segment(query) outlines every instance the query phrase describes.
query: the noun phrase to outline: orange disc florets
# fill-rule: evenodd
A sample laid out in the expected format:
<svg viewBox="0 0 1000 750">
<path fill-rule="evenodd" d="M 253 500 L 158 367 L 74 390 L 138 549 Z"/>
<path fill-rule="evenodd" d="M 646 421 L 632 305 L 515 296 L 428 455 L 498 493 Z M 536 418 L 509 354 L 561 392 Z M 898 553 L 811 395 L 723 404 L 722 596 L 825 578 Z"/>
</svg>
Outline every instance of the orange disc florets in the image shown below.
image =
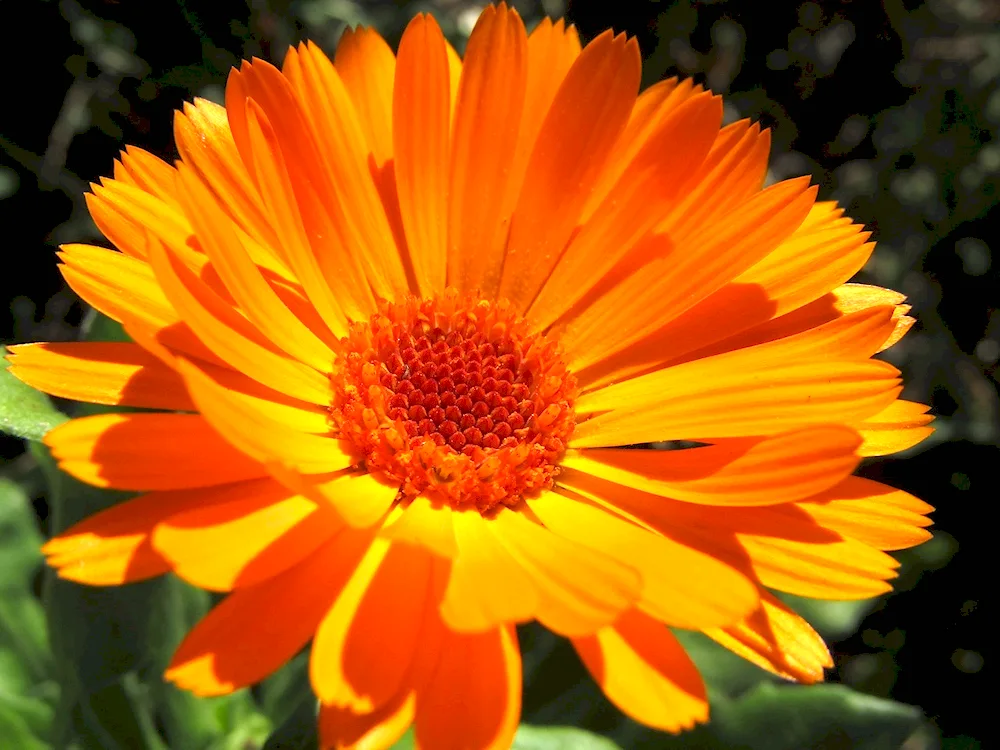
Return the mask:
<svg viewBox="0 0 1000 750">
<path fill-rule="evenodd" d="M 435 300 L 408 299 L 398 304 L 387 304 L 367 322 L 352 324 L 348 337 L 342 340 L 332 378 L 335 396 L 331 411 L 334 427 L 364 455 L 368 470 L 384 472 L 399 480 L 403 497 L 425 493 L 456 508 L 476 508 L 484 512 L 499 504 L 516 505 L 523 496 L 550 486 L 574 423 L 573 403 L 577 393 L 575 378 L 567 372 L 556 344 L 540 334 L 529 334 L 526 322 L 504 301 L 485 301 L 450 290 Z"/>
</svg>

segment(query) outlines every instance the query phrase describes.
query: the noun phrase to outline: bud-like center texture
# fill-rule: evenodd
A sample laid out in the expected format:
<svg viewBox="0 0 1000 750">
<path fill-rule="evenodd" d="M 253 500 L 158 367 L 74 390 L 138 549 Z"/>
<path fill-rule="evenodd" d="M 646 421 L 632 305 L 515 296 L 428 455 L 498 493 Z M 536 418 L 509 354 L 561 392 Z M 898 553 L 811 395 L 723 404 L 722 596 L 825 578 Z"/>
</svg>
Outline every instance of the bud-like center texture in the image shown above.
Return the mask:
<svg viewBox="0 0 1000 750">
<path fill-rule="evenodd" d="M 550 487 L 574 424 L 573 403 L 577 394 L 575 378 L 567 371 L 555 342 L 540 334 L 530 334 L 526 322 L 504 301 L 486 301 L 450 290 L 433 300 L 408 299 L 398 304 L 386 304 L 369 321 L 352 324 L 348 337 L 342 340 L 332 378 L 335 396 L 331 411 L 334 427 L 362 453 L 369 471 L 382 471 L 399 480 L 403 498 L 422 494 L 458 509 L 475 508 L 484 513 L 499 504 L 515 506 L 523 496 Z"/>
</svg>

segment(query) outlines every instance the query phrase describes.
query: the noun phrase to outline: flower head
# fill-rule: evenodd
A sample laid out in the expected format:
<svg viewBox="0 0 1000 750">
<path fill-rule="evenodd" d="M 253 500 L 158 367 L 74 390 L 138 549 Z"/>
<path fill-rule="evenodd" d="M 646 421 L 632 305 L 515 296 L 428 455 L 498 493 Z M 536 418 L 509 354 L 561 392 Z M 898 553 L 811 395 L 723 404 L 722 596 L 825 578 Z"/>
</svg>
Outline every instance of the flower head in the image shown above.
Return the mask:
<svg viewBox="0 0 1000 750">
<path fill-rule="evenodd" d="M 63 275 L 84 300 L 123 325 L 135 343 L 32 344 L 13 348 L 12 373 L 44 391 L 72 399 L 146 409 L 76 419 L 45 438 L 64 470 L 93 484 L 144 493 L 82 522 L 46 544 L 45 553 L 63 577 L 94 585 L 118 585 L 171 571 L 197 586 L 229 594 L 179 646 L 167 678 L 202 695 L 226 693 L 264 678 L 311 641 L 310 670 L 325 747 L 387 746 L 413 722 L 420 747 L 508 747 L 519 719 L 521 679 L 515 624 L 535 620 L 569 638 L 610 699 L 637 720 L 673 732 L 707 719 L 708 707 L 699 674 L 666 626 L 699 630 L 751 661 L 792 680 L 820 680 L 830 656 L 814 631 L 766 589 L 824 598 L 866 598 L 887 591 L 897 563 L 884 552 L 926 540 L 927 505 L 905 493 L 851 475 L 861 458 L 908 448 L 928 435 L 926 407 L 900 400 L 899 372 L 872 356 L 899 340 L 911 323 L 901 294 L 847 282 L 872 253 L 867 234 L 800 178 L 764 187 L 769 136 L 745 120 L 722 127 L 721 100 L 689 81 L 665 80 L 639 94 L 640 60 L 636 42 L 607 32 L 582 49 L 574 28 L 545 20 L 528 36 L 517 13 L 502 4 L 485 9 L 460 60 L 429 15 L 412 20 L 395 55 L 373 30 L 347 31 L 332 61 L 312 43 L 289 50 L 281 70 L 256 59 L 231 72 L 224 107 L 199 99 L 176 115 L 176 164 L 130 147 L 88 198 L 92 217 L 116 249 L 71 244 L 62 248 Z"/>
</svg>

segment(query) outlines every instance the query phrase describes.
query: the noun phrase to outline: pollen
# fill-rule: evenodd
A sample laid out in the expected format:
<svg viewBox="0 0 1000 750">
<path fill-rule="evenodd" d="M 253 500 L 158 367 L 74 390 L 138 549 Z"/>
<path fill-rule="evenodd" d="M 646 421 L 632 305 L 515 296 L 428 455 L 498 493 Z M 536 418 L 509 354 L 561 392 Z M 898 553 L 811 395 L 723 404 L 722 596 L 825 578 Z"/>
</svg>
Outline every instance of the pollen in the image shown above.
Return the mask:
<svg viewBox="0 0 1000 750">
<path fill-rule="evenodd" d="M 381 471 L 399 480 L 401 499 L 422 494 L 458 509 L 477 509 L 484 513 L 498 505 L 516 506 L 523 497 L 551 486 L 575 422 L 576 381 L 563 362 L 557 342 L 533 332 L 507 301 L 487 301 L 449 289 L 436 299 L 422 300 L 412 297 L 398 303 L 385 303 L 368 321 L 354 323 L 340 344 L 331 378 L 335 395 L 330 414 L 336 431 L 356 447 L 369 471 Z"/>
</svg>

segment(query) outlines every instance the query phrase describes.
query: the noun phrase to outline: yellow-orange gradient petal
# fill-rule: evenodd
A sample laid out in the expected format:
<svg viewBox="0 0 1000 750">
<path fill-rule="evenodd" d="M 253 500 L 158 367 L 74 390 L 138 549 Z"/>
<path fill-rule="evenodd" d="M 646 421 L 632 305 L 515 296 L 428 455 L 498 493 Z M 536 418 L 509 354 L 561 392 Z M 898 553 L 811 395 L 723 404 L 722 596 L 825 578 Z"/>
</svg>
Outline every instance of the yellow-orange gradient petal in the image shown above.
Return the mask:
<svg viewBox="0 0 1000 750">
<path fill-rule="evenodd" d="M 28 344 L 9 347 L 7 357 L 11 374 L 29 385 L 51 395 L 91 403 L 183 411 L 195 410 L 182 380 L 177 373 L 141 347 L 133 343 L 68 342 Z"/>
<path fill-rule="evenodd" d="M 705 628 L 703 632 L 726 648 L 762 668 L 787 679 L 810 683 L 823 680 L 825 668 L 833 668 L 833 661 L 823 640 L 808 623 L 769 593 L 761 592 L 760 607 L 741 622 L 726 628 Z"/>
<path fill-rule="evenodd" d="M 903 400 L 896 400 L 883 410 L 854 425 L 864 440 L 858 451 L 860 456 L 874 456 L 887 455 L 913 447 L 931 435 L 933 431 L 932 427 L 927 426 L 934 418 L 926 405 Z"/>
<path fill-rule="evenodd" d="M 236 487 L 230 485 L 205 494 L 205 505 L 173 514 L 158 523 L 152 534 L 152 546 L 171 563 L 173 572 L 193 585 L 214 591 L 226 591 L 259 583 L 297 564 L 340 530 L 341 524 L 336 516 L 310 500 L 296 495 L 274 480 L 266 479 Z"/>
<path fill-rule="evenodd" d="M 703 627 L 708 623 L 727 624 L 739 620 L 757 604 L 757 590 L 743 574 L 703 552 L 619 517 L 607 508 L 588 503 L 587 498 L 604 499 L 608 506 L 615 501 L 615 485 L 599 483 L 584 475 L 567 471 L 567 483 L 575 492 L 562 489 L 529 501 L 530 507 L 553 532 L 590 548 L 594 554 L 606 555 L 636 570 L 641 578 L 641 594 L 637 599 L 639 606 L 662 621 L 672 625 L 689 629 Z"/>
<path fill-rule="evenodd" d="M 562 461 L 563 466 L 652 493 L 690 502 L 712 505 L 767 505 L 803 499 L 828 489 L 850 475 L 860 461 L 856 451 L 862 440 L 855 431 L 845 427 L 827 426 L 796 431 L 762 439 L 751 438 L 720 441 L 714 445 L 679 451 L 621 449 L 590 449 L 568 452 Z"/>
<path fill-rule="evenodd" d="M 150 542 L 150 536 L 157 523 L 175 513 L 200 506 L 204 501 L 204 490 L 183 490 L 171 492 L 153 492 L 121 503 L 87 518 L 46 542 L 42 549 L 49 565 L 55 568 L 60 577 L 92 585 L 113 585 L 142 580 L 168 572 L 171 564 L 154 549 Z"/>
<path fill-rule="evenodd" d="M 310 662 L 311 683 L 318 698 L 325 704 L 349 709 L 357 713 L 369 713 L 380 709 L 402 690 L 414 656 L 421 646 L 419 625 L 427 608 L 438 604 L 431 601 L 431 559 L 429 553 L 418 547 L 377 539 L 319 626 L 313 641 Z"/>
<path fill-rule="evenodd" d="M 370 544 L 371 534 L 344 530 L 297 565 L 256 585 L 237 589 L 205 616 L 189 633 L 177 650 L 165 674 L 166 679 L 201 696 L 225 694 L 259 681 L 280 667 L 308 642 L 322 618 L 348 580 Z"/>
<path fill-rule="evenodd" d="M 203 342 L 232 368 L 279 392 L 316 404 L 329 404 L 331 393 L 328 379 L 321 373 L 277 351 L 250 322 L 199 279 L 158 241 L 150 236 L 149 249 L 150 259 L 158 281 L 174 306 Z"/>
<path fill-rule="evenodd" d="M 214 362 L 221 362 L 195 335 L 166 298 L 147 262 L 108 249 L 85 245 L 74 244 L 61 246 L 59 256 L 63 263 L 59 269 L 69 286 L 89 304 L 112 319 L 122 324 L 126 332 L 135 340 L 158 356 L 169 361 L 173 355 L 163 346 Z"/>
<path fill-rule="evenodd" d="M 603 628 L 590 637 L 574 639 L 573 644 L 586 667 L 609 699 L 624 713 L 643 724 L 665 731 L 676 733 L 708 720 L 708 701 L 699 672 L 681 645 L 665 626 L 639 611 L 633 610 L 623 614 L 613 625 Z"/>
<path fill-rule="evenodd" d="M 263 465 L 230 446 L 199 414 L 106 414 L 75 419 L 48 432 L 44 439 L 62 469 L 73 476 L 92 485 L 129 490 L 164 490 L 223 484 L 267 475 Z"/>
<path fill-rule="evenodd" d="M 425 297 L 444 291 L 447 268 L 447 210 L 450 143 L 450 92 L 447 44 L 436 21 L 431 16 L 420 14 L 412 20 L 403 35 L 397 55 L 396 77 L 393 92 L 393 146 L 396 184 L 401 215 L 417 289 Z"/>
<path fill-rule="evenodd" d="M 263 271 L 253 260 L 227 222 L 220 219 L 214 197 L 197 175 L 184 164 L 178 164 L 178 181 L 186 211 L 198 233 L 199 241 L 225 285 L 248 320 L 273 344 L 292 357 L 322 372 L 328 370 L 334 356 L 330 346 L 293 314 L 266 279 Z"/>
<path fill-rule="evenodd" d="M 349 453 L 346 442 L 330 436 L 301 432 L 287 426 L 233 393 L 188 361 L 179 359 L 178 365 L 192 396 L 205 418 L 225 439 L 249 456 L 264 464 L 277 463 L 307 474 L 317 474 L 345 469 L 356 461 Z"/>
<path fill-rule="evenodd" d="M 506 626 L 481 634 L 448 633 L 441 648 L 439 661 L 427 686 L 417 694 L 415 721 L 416 747 L 422 750 L 460 750 L 464 748 L 475 748 L 485 750 L 505 750 L 510 747 L 520 718 L 521 700 L 521 661 L 516 632 L 512 626 Z"/>
</svg>

